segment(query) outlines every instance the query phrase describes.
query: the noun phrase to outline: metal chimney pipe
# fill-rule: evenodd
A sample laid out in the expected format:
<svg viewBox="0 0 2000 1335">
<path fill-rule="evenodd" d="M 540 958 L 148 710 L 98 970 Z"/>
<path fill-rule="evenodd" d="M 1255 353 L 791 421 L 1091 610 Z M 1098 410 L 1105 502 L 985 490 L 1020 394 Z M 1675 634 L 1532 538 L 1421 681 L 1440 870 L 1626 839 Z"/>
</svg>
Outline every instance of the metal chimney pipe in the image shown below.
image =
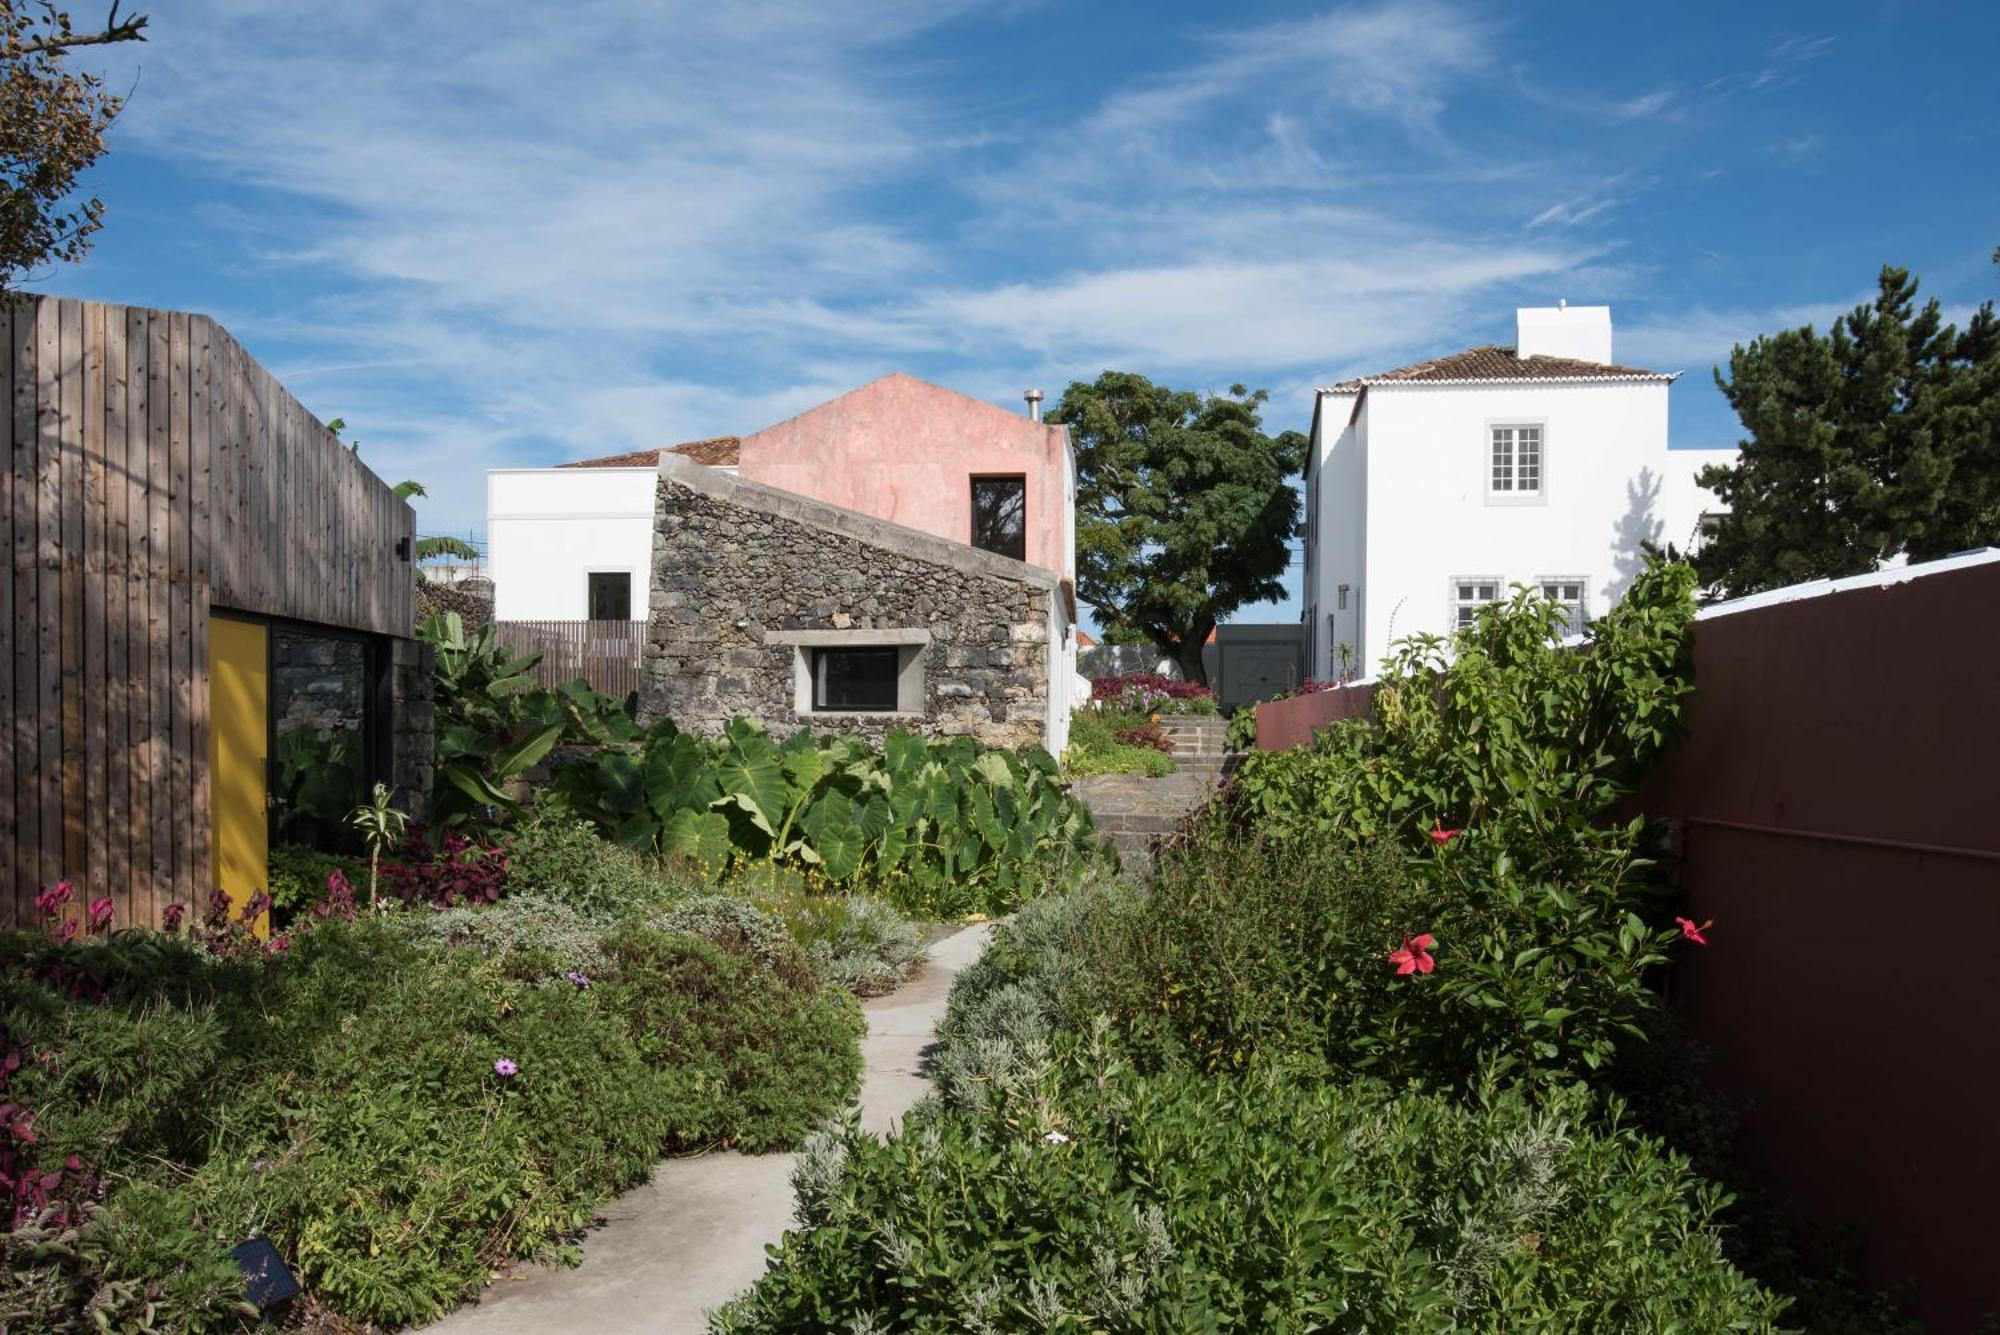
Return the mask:
<svg viewBox="0 0 2000 1335">
<path fill-rule="evenodd" d="M 1044 398 L 1043 392 L 1038 389 L 1030 389 L 1023 394 L 1028 406 L 1028 415 L 1032 421 L 1040 422 L 1042 418 L 1042 410 L 1041 406 Z"/>
</svg>

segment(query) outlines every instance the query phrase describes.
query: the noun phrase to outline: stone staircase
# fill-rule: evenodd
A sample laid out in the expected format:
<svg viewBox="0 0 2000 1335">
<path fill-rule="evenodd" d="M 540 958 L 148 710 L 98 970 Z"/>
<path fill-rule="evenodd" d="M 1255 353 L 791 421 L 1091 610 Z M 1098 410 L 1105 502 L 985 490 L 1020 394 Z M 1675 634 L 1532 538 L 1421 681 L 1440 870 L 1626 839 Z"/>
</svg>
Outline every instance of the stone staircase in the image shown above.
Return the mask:
<svg viewBox="0 0 2000 1335">
<path fill-rule="evenodd" d="M 1163 836 L 1174 832 L 1187 814 L 1207 801 L 1223 778 L 1235 768 L 1241 757 L 1227 749 L 1227 721 L 1217 716 L 1184 715 L 1163 717 L 1159 725 L 1172 744 L 1176 772 L 1168 776 L 1120 775 L 1089 776 L 1075 781 L 1071 789 L 1091 809 L 1099 834 L 1118 851 L 1126 870 L 1143 872 L 1151 863 L 1153 846 Z"/>
</svg>

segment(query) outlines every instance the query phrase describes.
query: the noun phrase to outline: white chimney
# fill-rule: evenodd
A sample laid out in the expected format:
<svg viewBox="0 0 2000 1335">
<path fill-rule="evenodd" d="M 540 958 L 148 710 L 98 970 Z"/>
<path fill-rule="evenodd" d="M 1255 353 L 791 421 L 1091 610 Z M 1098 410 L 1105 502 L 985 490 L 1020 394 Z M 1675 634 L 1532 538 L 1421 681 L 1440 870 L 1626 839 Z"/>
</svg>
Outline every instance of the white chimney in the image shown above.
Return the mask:
<svg viewBox="0 0 2000 1335">
<path fill-rule="evenodd" d="M 1042 420 L 1042 410 L 1041 406 L 1044 398 L 1043 392 L 1038 389 L 1029 389 L 1023 394 L 1028 406 L 1028 414 L 1031 420 L 1038 422 Z"/>
<path fill-rule="evenodd" d="M 1611 311 L 1608 306 L 1569 306 L 1565 301 L 1553 308 L 1517 308 L 1516 357 L 1553 356 L 1606 364 L 1613 363 Z"/>
</svg>

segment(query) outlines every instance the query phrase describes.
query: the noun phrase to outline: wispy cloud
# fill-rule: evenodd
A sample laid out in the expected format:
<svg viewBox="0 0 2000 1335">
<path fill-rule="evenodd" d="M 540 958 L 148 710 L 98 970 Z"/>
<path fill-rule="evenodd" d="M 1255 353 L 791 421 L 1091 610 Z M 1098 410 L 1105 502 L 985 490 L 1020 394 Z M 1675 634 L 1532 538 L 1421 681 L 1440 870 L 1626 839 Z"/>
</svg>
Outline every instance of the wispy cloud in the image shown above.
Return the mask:
<svg viewBox="0 0 2000 1335">
<path fill-rule="evenodd" d="M 123 141 L 239 192 L 213 222 L 240 247 L 240 266 L 306 296 L 215 311 L 316 402 L 349 418 L 377 467 L 430 485 L 424 524 L 463 530 L 480 522 L 483 470 L 756 428 L 899 366 L 999 397 L 1117 364 L 1194 379 L 1259 374 L 1303 384 L 1322 369 L 1456 341 L 1515 285 L 1543 286 L 1592 262 L 1605 248 L 1562 235 L 1612 206 L 1603 190 L 1547 212 L 1541 240 L 1521 242 L 1518 207 L 1463 209 L 1476 187 L 1542 178 L 1533 159 L 1468 149 L 1453 108 L 1497 79 L 1502 26 L 1453 0 L 1377 0 L 1274 23 L 1189 30 L 1181 58 L 1117 79 L 1081 110 L 1052 120 L 1030 105 L 997 113 L 959 97 L 949 69 L 906 59 L 912 43 L 976 5 L 865 0 L 842 6 L 589 0 L 486 14 L 369 0 L 306 8 L 273 0 L 210 0 L 190 6 L 144 50 L 143 91 L 119 126 Z M 1658 113 L 1665 91 L 1629 101 L 1633 117 Z"/>
<path fill-rule="evenodd" d="M 1697 307 L 1676 313 L 1653 316 L 1619 328 L 1615 334 L 1619 360 L 1664 370 L 1690 369 L 1698 372 L 1727 361 L 1732 347 L 1750 342 L 1758 336 L 1809 325 L 1824 331 L 1830 323 L 1869 298 L 1864 292 L 1846 300 L 1780 306 L 1758 309 L 1716 309 Z"/>
<path fill-rule="evenodd" d="M 1617 106 L 1617 114 L 1620 119 L 1631 120 L 1651 118 L 1661 113 L 1674 101 L 1676 94 L 1672 89 L 1661 89 L 1628 99 Z"/>
</svg>

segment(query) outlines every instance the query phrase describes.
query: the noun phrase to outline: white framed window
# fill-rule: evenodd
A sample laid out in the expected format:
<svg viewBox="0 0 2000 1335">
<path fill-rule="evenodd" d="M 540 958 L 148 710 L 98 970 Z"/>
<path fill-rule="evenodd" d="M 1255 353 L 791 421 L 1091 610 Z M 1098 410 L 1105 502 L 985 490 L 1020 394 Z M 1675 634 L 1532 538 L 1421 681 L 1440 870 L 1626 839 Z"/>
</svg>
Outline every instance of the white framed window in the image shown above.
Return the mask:
<svg viewBox="0 0 2000 1335">
<path fill-rule="evenodd" d="M 1490 503 L 1538 503 L 1544 498 L 1546 468 L 1545 423 L 1513 421 L 1487 423 L 1486 492 Z"/>
<path fill-rule="evenodd" d="M 1558 604 L 1562 608 L 1564 616 L 1563 634 L 1579 634 L 1589 625 L 1589 611 L 1587 597 L 1588 582 L 1584 577 L 1570 576 L 1540 576 L 1535 584 L 1543 597 Z"/>
<path fill-rule="evenodd" d="M 1449 630 L 1454 632 L 1472 627 L 1480 607 L 1499 600 L 1502 595 L 1503 578 L 1495 576 L 1458 576 L 1450 582 Z"/>
</svg>

